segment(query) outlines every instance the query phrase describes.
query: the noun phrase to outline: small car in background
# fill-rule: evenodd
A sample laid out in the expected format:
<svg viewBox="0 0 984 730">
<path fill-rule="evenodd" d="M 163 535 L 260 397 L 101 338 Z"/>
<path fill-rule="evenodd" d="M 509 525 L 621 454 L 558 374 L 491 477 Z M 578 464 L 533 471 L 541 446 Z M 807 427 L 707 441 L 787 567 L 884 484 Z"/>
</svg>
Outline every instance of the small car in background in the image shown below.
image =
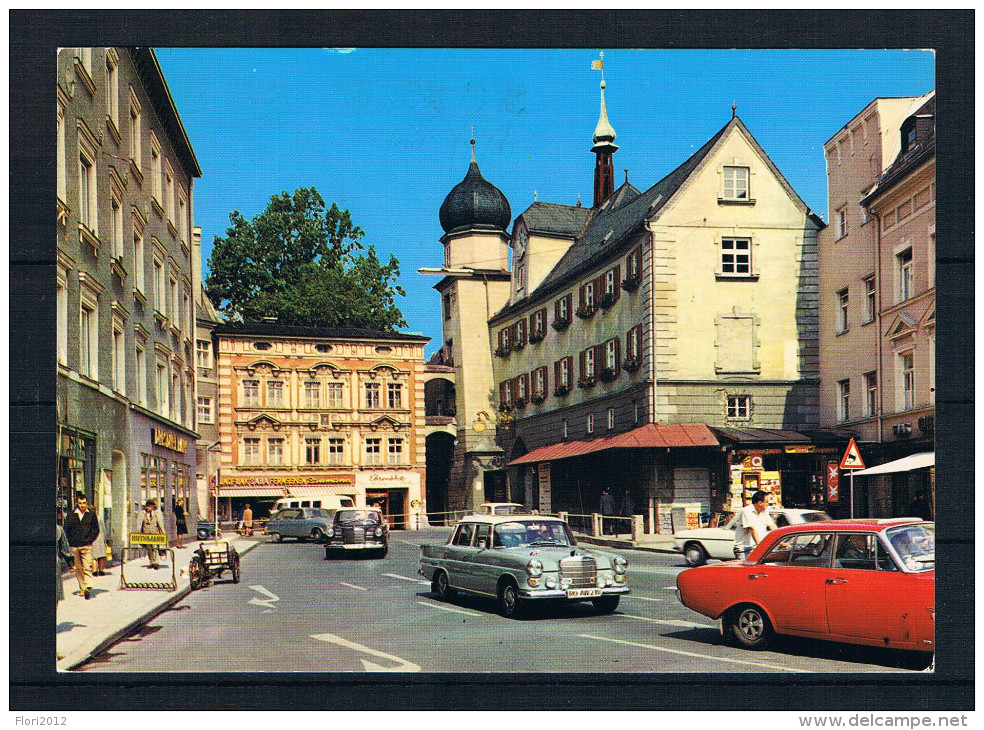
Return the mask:
<svg viewBox="0 0 984 730">
<path fill-rule="evenodd" d="M 319 543 L 325 541 L 334 517 L 335 509 L 307 508 L 286 508 L 277 512 L 267 521 L 266 531 L 276 542 L 280 542 L 286 537 L 294 538 L 299 541 L 309 539 Z"/>
<path fill-rule="evenodd" d="M 198 540 L 206 540 L 215 537 L 215 523 L 211 521 L 207 521 L 199 519 L 197 523 L 196 535 Z"/>
<path fill-rule="evenodd" d="M 362 507 L 360 508 L 345 508 L 334 511 L 333 519 L 326 532 L 325 547 L 325 560 L 329 559 L 335 554 L 353 551 L 371 553 L 380 558 L 385 557 L 388 552 L 388 528 L 379 507 Z"/>
<path fill-rule="evenodd" d="M 674 550 L 683 554 L 687 564 L 692 567 L 702 565 L 710 558 L 725 560 L 734 560 L 734 530 L 737 520 L 737 513 L 728 512 L 717 515 L 716 522 L 718 526 L 683 530 L 673 533 Z M 826 513 L 818 510 L 781 508 L 768 510 L 777 527 L 828 520 L 832 519 Z"/>
<path fill-rule="evenodd" d="M 529 510 L 526 509 L 524 505 L 516 503 L 491 503 L 487 502 L 482 504 L 475 512 L 476 514 L 491 515 L 529 514 Z"/>
<path fill-rule="evenodd" d="M 454 529 L 447 543 L 439 545 L 422 545 L 419 573 L 431 582 L 432 591 L 439 600 L 449 600 L 459 591 L 495 599 L 502 616 L 513 617 L 520 615 L 529 602 L 537 601 L 577 602 L 590 600 L 598 613 L 609 614 L 617 609 L 621 595 L 630 593 L 626 577 L 627 561 L 621 556 L 601 550 L 587 550 L 579 547 L 567 523 L 558 517 L 524 515 L 473 515 L 463 518 Z"/>
<path fill-rule="evenodd" d="M 687 569 L 677 575 L 677 596 L 686 608 L 720 621 L 722 634 L 728 634 L 747 649 L 763 649 L 775 635 L 782 634 L 848 643 L 929 652 L 935 649 L 935 524 L 911 518 L 863 519 L 805 523 L 771 531 L 744 561 L 732 561 Z"/>
</svg>

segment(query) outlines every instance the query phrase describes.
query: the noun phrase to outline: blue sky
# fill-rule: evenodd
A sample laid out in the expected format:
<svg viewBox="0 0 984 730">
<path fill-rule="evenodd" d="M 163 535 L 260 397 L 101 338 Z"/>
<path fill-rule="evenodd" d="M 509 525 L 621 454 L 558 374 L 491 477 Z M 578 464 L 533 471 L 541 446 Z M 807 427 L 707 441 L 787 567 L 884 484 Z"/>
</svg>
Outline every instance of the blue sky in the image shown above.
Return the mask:
<svg viewBox="0 0 984 730">
<path fill-rule="evenodd" d="M 428 355 L 441 345 L 440 301 L 433 287 L 436 277 L 416 274 L 417 268 L 442 264 L 438 211 L 445 196 L 467 173 L 472 125 L 481 173 L 507 195 L 514 218 L 535 200 L 569 204 L 591 204 L 594 159 L 590 138 L 598 119 L 600 71 L 590 70 L 598 49 L 533 50 L 479 49 L 155 49 L 203 172 L 194 189 L 194 221 L 201 226 L 205 266 L 215 235 L 225 236 L 230 212 L 237 209 L 249 218 L 263 210 L 272 194 L 314 185 L 328 202 L 347 209 L 385 261 L 392 251 L 400 261 L 407 297 L 397 300 L 411 331 L 431 336 Z M 934 88 L 935 56 L 929 51 L 663 50 L 605 50 L 606 103 L 620 149 L 614 156 L 617 185 L 628 167 L 630 182 L 643 191 L 669 173 L 729 121 L 733 101 L 741 118 L 805 202 L 820 215 L 827 212 L 825 165 L 821 145 L 876 96 L 919 96 Z"/>
</svg>

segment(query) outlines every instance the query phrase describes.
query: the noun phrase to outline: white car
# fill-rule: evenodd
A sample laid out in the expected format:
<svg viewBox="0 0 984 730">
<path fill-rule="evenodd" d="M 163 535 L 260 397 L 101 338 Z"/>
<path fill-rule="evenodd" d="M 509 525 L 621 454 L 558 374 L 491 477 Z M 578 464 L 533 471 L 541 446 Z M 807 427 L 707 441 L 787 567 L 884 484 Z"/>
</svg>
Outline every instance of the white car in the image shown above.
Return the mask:
<svg viewBox="0 0 984 730">
<path fill-rule="evenodd" d="M 524 505 L 516 503 L 493 503 L 487 502 L 482 504 L 479 508 L 475 510 L 475 514 L 488 515 L 502 515 L 529 514 L 529 510 L 526 509 Z"/>
<path fill-rule="evenodd" d="M 722 513 L 717 523 L 722 526 L 684 530 L 673 533 L 674 550 L 683 554 L 688 565 L 693 567 L 703 565 L 709 557 L 724 560 L 734 560 L 734 529 L 738 513 Z M 831 519 L 824 511 L 804 509 L 769 509 L 769 513 L 778 528 L 789 525 L 829 520 Z"/>
</svg>

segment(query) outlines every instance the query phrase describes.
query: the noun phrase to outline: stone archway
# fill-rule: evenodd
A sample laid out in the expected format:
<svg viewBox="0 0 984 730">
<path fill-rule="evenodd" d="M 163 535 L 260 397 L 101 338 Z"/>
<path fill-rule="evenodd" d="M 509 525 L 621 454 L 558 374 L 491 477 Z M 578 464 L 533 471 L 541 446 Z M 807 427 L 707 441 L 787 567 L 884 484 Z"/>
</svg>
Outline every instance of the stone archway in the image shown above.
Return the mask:
<svg viewBox="0 0 984 730">
<path fill-rule="evenodd" d="M 426 436 L 426 481 L 425 490 L 426 510 L 430 524 L 446 524 L 448 508 L 448 488 L 456 441 L 451 434 L 441 431 L 436 431 Z"/>
</svg>

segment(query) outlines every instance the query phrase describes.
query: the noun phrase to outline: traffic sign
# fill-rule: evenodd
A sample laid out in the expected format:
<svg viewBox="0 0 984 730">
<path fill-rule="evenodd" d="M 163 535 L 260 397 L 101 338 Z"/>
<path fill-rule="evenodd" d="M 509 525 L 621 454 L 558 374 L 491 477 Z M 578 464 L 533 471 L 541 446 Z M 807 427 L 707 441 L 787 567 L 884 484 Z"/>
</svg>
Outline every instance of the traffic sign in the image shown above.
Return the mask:
<svg viewBox="0 0 984 730">
<path fill-rule="evenodd" d="M 865 465 L 861 457 L 859 449 L 853 437 L 852 436 L 839 466 L 840 470 L 849 470 L 864 469 Z"/>
</svg>

